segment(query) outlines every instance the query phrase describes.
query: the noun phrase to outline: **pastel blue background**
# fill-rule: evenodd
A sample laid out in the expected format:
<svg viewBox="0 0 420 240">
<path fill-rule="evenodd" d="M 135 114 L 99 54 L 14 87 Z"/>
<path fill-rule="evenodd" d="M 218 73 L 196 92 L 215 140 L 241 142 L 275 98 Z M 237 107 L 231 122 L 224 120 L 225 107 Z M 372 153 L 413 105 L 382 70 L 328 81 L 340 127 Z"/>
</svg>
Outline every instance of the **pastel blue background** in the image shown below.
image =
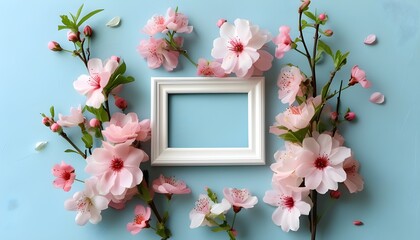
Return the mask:
<svg viewBox="0 0 420 240">
<path fill-rule="evenodd" d="M 0 238 L 6 240 L 31 239 L 35 240 L 56 239 L 70 240 L 107 239 L 158 239 L 150 230 L 133 237 L 124 227 L 133 217 L 134 201 L 124 211 L 108 210 L 103 213 L 103 221 L 97 225 L 77 226 L 74 222 L 75 213 L 64 210 L 63 202 L 82 186 L 77 183 L 69 194 L 52 187 L 51 167 L 62 160 L 72 163 L 83 177 L 84 162 L 75 156 L 63 153 L 66 143 L 42 125 L 40 113 L 47 112 L 52 103 L 58 111 L 67 114 L 70 107 L 83 103 L 85 99 L 72 89 L 72 82 L 85 71 L 83 65 L 66 54 L 53 53 L 46 48 L 49 40 L 57 40 L 67 47 L 66 32 L 55 30 L 60 22 L 59 15 L 75 11 L 84 2 L 86 11 L 101 8 L 106 10 L 88 22 L 95 30 L 93 56 L 105 59 L 112 55 L 122 56 L 128 67 L 127 72 L 137 80 L 123 91 L 129 102 L 129 111 L 137 112 L 142 119 L 150 117 L 150 80 L 151 76 L 174 77 L 195 76 L 195 68 L 182 57 L 177 71 L 169 73 L 161 69 L 151 71 L 136 51 L 139 41 L 147 36 L 139 31 L 149 18 L 156 13 L 164 14 L 167 8 L 179 6 L 180 11 L 188 15 L 195 31 L 185 37 L 185 43 L 193 59 L 204 57 L 209 58 L 213 40 L 219 36 L 215 23 L 220 18 L 228 19 L 245 18 L 276 35 L 280 25 L 290 25 L 292 35 L 296 36 L 298 0 L 242 1 L 206 1 L 182 0 L 138 1 L 65 0 L 11 1 L 1 0 L 2 22 L 0 39 L 2 107 L 0 122 Z M 361 172 L 365 180 L 365 191 L 350 196 L 346 192 L 320 223 L 318 240 L 389 239 L 417 239 L 420 222 L 420 169 L 419 160 L 420 108 L 418 104 L 420 52 L 420 2 L 416 0 L 314 0 L 313 7 L 330 15 L 328 27 L 334 30 L 334 37 L 326 40 L 333 48 L 352 51 L 347 66 L 337 75 L 337 79 L 347 80 L 352 66 L 357 64 L 366 71 L 373 85 L 371 89 L 353 88 L 342 97 L 343 106 L 350 106 L 359 119 L 340 130 L 346 138 L 346 145 L 353 149 L 356 157 L 362 164 Z M 172 204 L 170 224 L 175 240 L 200 240 L 227 239 L 225 233 L 212 234 L 208 228 L 189 229 L 188 213 L 207 185 L 220 195 L 224 187 L 249 188 L 261 201 L 255 208 L 239 214 L 236 227 L 242 240 L 309 239 L 306 217 L 301 218 L 302 226 L 298 232 L 285 233 L 271 222 L 272 207 L 262 202 L 263 193 L 269 189 L 272 174 L 269 168 L 275 151 L 283 147 L 283 142 L 266 132 L 266 166 L 189 167 L 153 167 L 152 177 L 158 176 L 161 172 L 185 180 L 192 189 L 192 195 L 175 197 Z M 281 60 L 275 60 L 273 68 L 266 74 L 266 129 L 273 122 L 276 115 L 285 108 L 277 98 L 276 78 L 282 65 L 292 62 L 300 67 L 307 63 L 296 53 L 291 53 Z M 367 100 L 373 91 L 383 92 L 387 99 L 384 105 L 374 105 Z M 105 23 L 115 16 L 121 16 L 123 22 L 119 28 L 112 29 L 105 27 Z M 378 36 L 378 45 L 365 47 L 362 40 L 372 32 Z M 320 81 L 327 79 L 330 69 L 330 61 L 326 61 L 318 71 Z M 43 140 L 49 141 L 47 148 L 39 153 L 34 150 L 35 143 Z M 366 224 L 358 228 L 351 223 L 357 218 Z"/>
<path fill-rule="evenodd" d="M 248 147 L 248 93 L 225 93 L 223 94 L 170 94 L 168 100 L 168 128 L 168 147 L 181 148 L 197 148 L 202 147 L 206 148 L 229 147 Z"/>
</svg>

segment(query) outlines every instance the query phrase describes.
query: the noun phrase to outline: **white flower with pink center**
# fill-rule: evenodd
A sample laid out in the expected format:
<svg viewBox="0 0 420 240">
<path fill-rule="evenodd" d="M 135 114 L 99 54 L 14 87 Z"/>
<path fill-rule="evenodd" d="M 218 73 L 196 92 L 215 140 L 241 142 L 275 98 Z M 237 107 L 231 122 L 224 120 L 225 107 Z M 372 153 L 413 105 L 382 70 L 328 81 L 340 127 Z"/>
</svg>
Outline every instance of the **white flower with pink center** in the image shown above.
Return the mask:
<svg viewBox="0 0 420 240">
<path fill-rule="evenodd" d="M 103 148 L 96 148 L 93 152 L 93 154 L 86 159 L 87 163 L 85 170 L 86 172 L 98 177 L 98 182 L 97 186 L 99 193 L 105 195 L 109 193 L 113 195 L 122 195 L 126 189 L 139 185 L 143 178 L 143 174 L 140 168 L 140 163 L 148 160 L 148 155 L 142 150 L 133 147 L 128 143 L 122 143 L 114 146 L 106 142 L 103 142 Z"/>
<path fill-rule="evenodd" d="M 273 212 L 272 217 L 273 222 L 277 225 L 281 227 L 283 231 L 288 232 L 289 230 L 296 231 L 299 229 L 300 223 L 299 219 L 301 215 L 308 215 L 310 211 L 312 203 L 308 195 L 308 191 L 294 191 L 286 189 L 275 189 L 266 192 L 263 201 L 268 204 L 269 204 L 278 208 Z"/>
<path fill-rule="evenodd" d="M 294 66 L 286 66 L 282 68 L 278 78 L 277 85 L 279 88 L 278 92 L 279 98 L 283 104 L 288 103 L 290 106 L 296 100 L 296 96 L 303 96 L 300 88 L 300 84 L 305 80 L 305 76 L 301 73 L 300 69 Z"/>
<path fill-rule="evenodd" d="M 154 191 L 158 193 L 167 194 L 171 194 L 169 195 L 176 194 L 186 194 L 191 193 L 191 189 L 187 187 L 187 185 L 183 181 L 175 179 L 174 177 L 166 177 L 161 174 L 158 178 L 153 181 L 153 185 L 152 186 Z"/>
<path fill-rule="evenodd" d="M 346 172 L 347 176 L 346 180 L 344 182 L 345 185 L 348 189 L 350 193 L 354 193 L 360 191 L 362 191 L 364 187 L 364 182 L 362 177 L 359 173 L 359 162 L 353 158 L 353 156 L 351 156 L 351 157 L 346 159 L 343 164 L 344 171 Z"/>
<path fill-rule="evenodd" d="M 150 207 L 145 207 L 141 205 L 137 205 L 134 210 L 135 216 L 133 220 L 133 222 L 128 223 L 126 227 L 129 232 L 134 235 L 139 233 L 142 229 L 150 227 L 149 224 L 150 217 L 151 215 L 151 211 Z"/>
<path fill-rule="evenodd" d="M 66 116 L 59 114 L 59 119 L 57 122 L 60 126 L 65 127 L 70 127 L 77 126 L 82 123 L 84 122 L 84 116 L 83 116 L 81 107 L 80 105 L 76 108 L 71 107 L 70 111 L 70 115 Z"/>
<path fill-rule="evenodd" d="M 258 52 L 270 37 L 265 31 L 261 31 L 258 26 L 249 24 L 251 23 L 247 20 L 241 19 L 236 19 L 233 25 L 227 22 L 220 27 L 220 37 L 214 40 L 211 55 L 216 59 L 222 59 L 222 63 L 221 67 L 224 69 L 226 74 L 234 73 L 239 77 L 244 77 L 248 72 L 256 61 L 260 58 L 260 54 Z"/>
<path fill-rule="evenodd" d="M 150 125 L 150 121 L 147 119 L 140 122 L 136 113 L 132 112 L 125 114 L 119 112 L 115 112 L 112 116 L 109 122 L 104 124 L 105 128 L 102 133 L 106 138 L 108 142 L 117 143 L 130 142 L 131 144 L 134 140 L 145 141 L 150 139 L 151 132 Z"/>
<path fill-rule="evenodd" d="M 190 228 L 196 228 L 198 227 L 207 225 L 208 226 L 213 226 L 207 219 L 206 221 L 206 216 L 210 216 L 212 207 L 215 203 L 206 195 L 202 194 L 200 194 L 198 199 L 195 203 L 195 207 L 190 211 L 189 216 L 189 217 L 191 221 Z"/>
<path fill-rule="evenodd" d="M 339 146 L 339 142 L 327 134 L 321 134 L 316 138 L 308 137 L 303 140 L 302 149 L 296 157 L 300 164 L 296 169 L 296 175 L 305 178 L 305 186 L 310 189 L 316 189 L 317 192 L 324 194 L 329 190 L 337 190 L 338 186 L 338 182 L 344 182 L 346 179 L 346 173 L 343 168 L 343 163 L 345 159 L 351 156 L 351 149 L 343 146 Z"/>
<path fill-rule="evenodd" d="M 166 31 L 166 20 L 164 16 L 159 15 L 155 15 L 150 19 L 148 20 L 146 25 L 144 26 L 143 31 L 147 34 L 151 36 L 152 36 L 158 33 L 162 33 L 165 29 Z"/>
<path fill-rule="evenodd" d="M 109 82 L 109 78 L 119 65 L 117 61 L 110 59 L 103 66 L 102 60 L 97 58 L 93 58 L 88 61 L 88 65 L 89 75 L 83 75 L 79 76 L 77 80 L 73 84 L 76 91 L 83 95 L 86 95 L 87 99 L 86 104 L 87 105 L 98 109 L 105 100 L 105 96 L 103 94 L 103 90 Z"/>
<path fill-rule="evenodd" d="M 225 199 L 232 205 L 235 212 L 239 212 L 241 208 L 253 208 L 258 202 L 258 200 L 256 196 L 252 196 L 248 189 L 227 188 L 224 188 L 223 192 L 224 196 Z"/>
<path fill-rule="evenodd" d="M 85 225 L 89 221 L 94 224 L 100 222 L 102 218 L 101 215 L 101 211 L 108 208 L 109 199 L 99 194 L 95 186 L 96 184 L 96 180 L 92 178 L 85 181 L 85 188 L 83 191 L 75 193 L 72 198 L 65 201 L 64 205 L 67 210 L 73 211 L 77 211 L 77 214 L 75 220 L 78 225 Z"/>
<path fill-rule="evenodd" d="M 276 135 L 286 134 L 287 130 L 282 128 L 285 128 L 293 132 L 303 129 L 309 126 L 310 122 L 313 117 L 315 113 L 315 108 L 313 104 L 302 103 L 301 105 L 297 106 L 291 106 L 281 113 L 276 116 L 276 123 L 270 127 L 270 132 Z"/>
</svg>

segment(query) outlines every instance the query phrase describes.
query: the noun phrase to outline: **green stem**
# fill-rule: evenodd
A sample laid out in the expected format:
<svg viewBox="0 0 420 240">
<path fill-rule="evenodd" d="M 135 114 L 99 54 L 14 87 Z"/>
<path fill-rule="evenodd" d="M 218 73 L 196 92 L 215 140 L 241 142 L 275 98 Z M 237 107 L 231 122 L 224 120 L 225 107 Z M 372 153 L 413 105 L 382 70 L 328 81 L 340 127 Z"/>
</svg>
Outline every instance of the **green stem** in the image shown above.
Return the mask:
<svg viewBox="0 0 420 240">
<path fill-rule="evenodd" d="M 108 95 L 107 98 L 105 101 L 105 109 L 107 113 L 108 118 L 110 121 L 111 118 L 109 106 Z"/>
<path fill-rule="evenodd" d="M 80 179 L 75 178 L 75 182 L 76 181 L 83 183 L 85 182 L 82 180 L 78 180 Z"/>
<path fill-rule="evenodd" d="M 296 48 L 294 48 L 294 50 L 306 57 L 307 55 L 302 51 Z"/>
<path fill-rule="evenodd" d="M 196 67 L 199 65 L 193 61 L 188 54 L 186 50 L 182 50 L 180 53 L 186 58 Z"/>
<path fill-rule="evenodd" d="M 84 38 L 81 42 L 81 46 L 80 49 L 82 53 L 83 57 L 83 61 L 87 69 L 89 70 L 88 67 L 88 61 L 85 54 L 84 45 L 85 40 Z"/>
<path fill-rule="evenodd" d="M 231 229 L 233 229 L 235 222 L 237 213 L 235 211 L 233 218 L 231 226 Z"/>
<path fill-rule="evenodd" d="M 85 159 L 86 159 L 86 154 L 81 151 L 74 143 L 67 135 L 66 133 L 62 131 L 59 135 L 65 139 L 78 153 L 80 155 Z"/>
<path fill-rule="evenodd" d="M 327 97 L 326 96 L 326 100 L 328 100 L 332 98 L 340 92 L 341 91 L 335 91 L 335 92 Z M 340 90 L 343 91 L 349 88 L 350 87 L 352 86 L 350 85 L 349 85 L 345 87 Z"/>
</svg>

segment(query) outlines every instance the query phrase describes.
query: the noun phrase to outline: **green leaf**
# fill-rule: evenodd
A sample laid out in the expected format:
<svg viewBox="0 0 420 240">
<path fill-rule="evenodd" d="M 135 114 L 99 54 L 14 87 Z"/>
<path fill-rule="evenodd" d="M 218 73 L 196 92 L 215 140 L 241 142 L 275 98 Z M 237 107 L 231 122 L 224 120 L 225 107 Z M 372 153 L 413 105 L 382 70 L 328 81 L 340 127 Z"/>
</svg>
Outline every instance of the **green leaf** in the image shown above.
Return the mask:
<svg viewBox="0 0 420 240">
<path fill-rule="evenodd" d="M 333 53 L 331 49 L 326 43 L 321 40 L 319 40 L 318 43 L 318 49 L 323 51 L 333 58 L 333 56 L 334 58 Z"/>
<path fill-rule="evenodd" d="M 84 4 L 82 4 L 79 8 L 76 14 L 75 18 L 75 22 L 77 22 L 78 18 L 79 18 L 81 13 L 84 6 Z"/>
<path fill-rule="evenodd" d="M 80 154 L 78 152 L 72 149 L 67 149 L 63 152 L 69 153 L 73 153 Z"/>
<path fill-rule="evenodd" d="M 322 89 L 321 94 L 322 99 L 326 99 L 325 98 L 327 95 L 329 91 L 329 89 L 331 82 L 327 82 Z"/>
<path fill-rule="evenodd" d="M 99 109 L 98 109 L 88 106 L 86 106 L 86 110 L 90 112 L 95 115 L 95 116 L 98 120 L 102 122 L 106 122 L 109 121 L 108 113 L 107 112 L 102 105 Z"/>
<path fill-rule="evenodd" d="M 69 19 L 67 15 L 60 15 L 61 19 L 62 22 L 65 26 L 70 27 L 74 26 L 74 23 Z"/>
<path fill-rule="evenodd" d="M 286 141 L 288 141 L 294 143 L 302 143 L 304 138 L 305 138 L 309 129 L 309 127 L 308 127 L 299 130 L 295 132 L 290 131 L 284 134 L 280 135 L 280 137 Z"/>
<path fill-rule="evenodd" d="M 68 29 L 72 29 L 72 28 L 67 26 L 59 25 L 58 28 L 58 30 Z"/>
<path fill-rule="evenodd" d="M 210 188 L 207 188 L 207 194 L 212 201 L 216 203 L 218 202 L 217 195 L 217 194 L 213 192 Z"/>
<path fill-rule="evenodd" d="M 317 19 L 316 16 L 312 13 L 308 11 L 305 11 L 304 13 L 306 16 L 314 21 L 318 20 Z"/>
<path fill-rule="evenodd" d="M 102 9 L 98 9 L 96 10 L 95 10 L 91 12 L 86 15 L 76 24 L 77 26 L 78 27 L 79 27 L 86 21 L 91 17 L 100 12 L 104 10 Z"/>
<path fill-rule="evenodd" d="M 88 148 L 92 148 L 93 142 L 93 138 L 88 132 L 84 132 L 82 138 L 81 138 L 84 143 L 85 143 L 85 147 Z"/>
<path fill-rule="evenodd" d="M 54 106 L 51 106 L 50 109 L 51 118 L 54 118 L 55 114 Z"/>
</svg>

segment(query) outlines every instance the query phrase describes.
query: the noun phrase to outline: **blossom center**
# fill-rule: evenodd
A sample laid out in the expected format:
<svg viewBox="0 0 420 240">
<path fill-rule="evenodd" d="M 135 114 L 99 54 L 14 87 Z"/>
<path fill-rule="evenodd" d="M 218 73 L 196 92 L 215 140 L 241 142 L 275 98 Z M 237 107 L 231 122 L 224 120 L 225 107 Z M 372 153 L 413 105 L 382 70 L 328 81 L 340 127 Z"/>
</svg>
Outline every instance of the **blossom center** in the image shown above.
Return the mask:
<svg viewBox="0 0 420 240">
<path fill-rule="evenodd" d="M 99 89 L 100 87 L 100 83 L 101 79 L 99 75 L 94 75 L 96 76 L 90 77 L 89 82 L 90 85 L 95 89 Z"/>
<path fill-rule="evenodd" d="M 139 214 L 135 216 L 134 221 L 136 224 L 140 224 L 145 221 L 145 219 L 143 215 L 141 214 Z"/>
<path fill-rule="evenodd" d="M 112 159 L 110 168 L 114 171 L 120 172 L 119 171 L 124 167 L 124 163 L 122 159 L 120 158 L 114 157 L 116 158 Z"/>
<path fill-rule="evenodd" d="M 300 108 L 295 106 L 291 106 L 289 109 L 290 112 L 295 115 L 299 115 L 301 114 L 301 110 Z"/>
<path fill-rule="evenodd" d="M 164 179 L 165 183 L 167 183 L 173 186 L 178 186 L 179 184 L 177 180 L 176 181 L 174 177 L 168 177 L 170 178 L 166 178 Z"/>
<path fill-rule="evenodd" d="M 236 201 L 243 202 L 246 198 L 247 194 L 248 195 L 246 191 L 238 189 L 234 189 L 233 188 L 232 193 Z"/>
<path fill-rule="evenodd" d="M 320 156 L 314 161 L 314 165 L 317 169 L 322 170 L 326 167 L 328 166 L 329 160 L 327 156 L 323 155 L 324 156 Z"/>
<path fill-rule="evenodd" d="M 288 209 L 289 209 L 293 208 L 295 203 L 294 199 L 290 196 L 285 196 L 283 197 L 282 198 L 282 205 Z"/>
<path fill-rule="evenodd" d="M 206 214 L 210 212 L 209 206 L 209 202 L 208 199 L 204 198 L 201 198 L 197 200 L 195 204 L 194 210 L 198 212 L 200 212 Z"/>
<path fill-rule="evenodd" d="M 67 181 L 68 180 L 70 179 L 71 175 L 71 173 L 69 172 L 64 172 L 61 174 L 61 178 L 62 178 Z"/>
<path fill-rule="evenodd" d="M 76 201 L 77 210 L 80 212 L 89 212 L 89 208 L 92 204 L 91 199 L 85 196 Z"/>
<path fill-rule="evenodd" d="M 357 171 L 356 172 L 356 167 L 355 165 L 351 165 L 351 166 L 344 168 L 345 171 L 347 175 L 354 175 Z"/>
<path fill-rule="evenodd" d="M 241 54 L 244 49 L 244 46 L 240 40 L 236 39 L 232 39 L 234 40 L 230 40 L 229 43 L 230 45 L 229 50 L 235 52 L 237 55 L 238 56 Z"/>
</svg>

